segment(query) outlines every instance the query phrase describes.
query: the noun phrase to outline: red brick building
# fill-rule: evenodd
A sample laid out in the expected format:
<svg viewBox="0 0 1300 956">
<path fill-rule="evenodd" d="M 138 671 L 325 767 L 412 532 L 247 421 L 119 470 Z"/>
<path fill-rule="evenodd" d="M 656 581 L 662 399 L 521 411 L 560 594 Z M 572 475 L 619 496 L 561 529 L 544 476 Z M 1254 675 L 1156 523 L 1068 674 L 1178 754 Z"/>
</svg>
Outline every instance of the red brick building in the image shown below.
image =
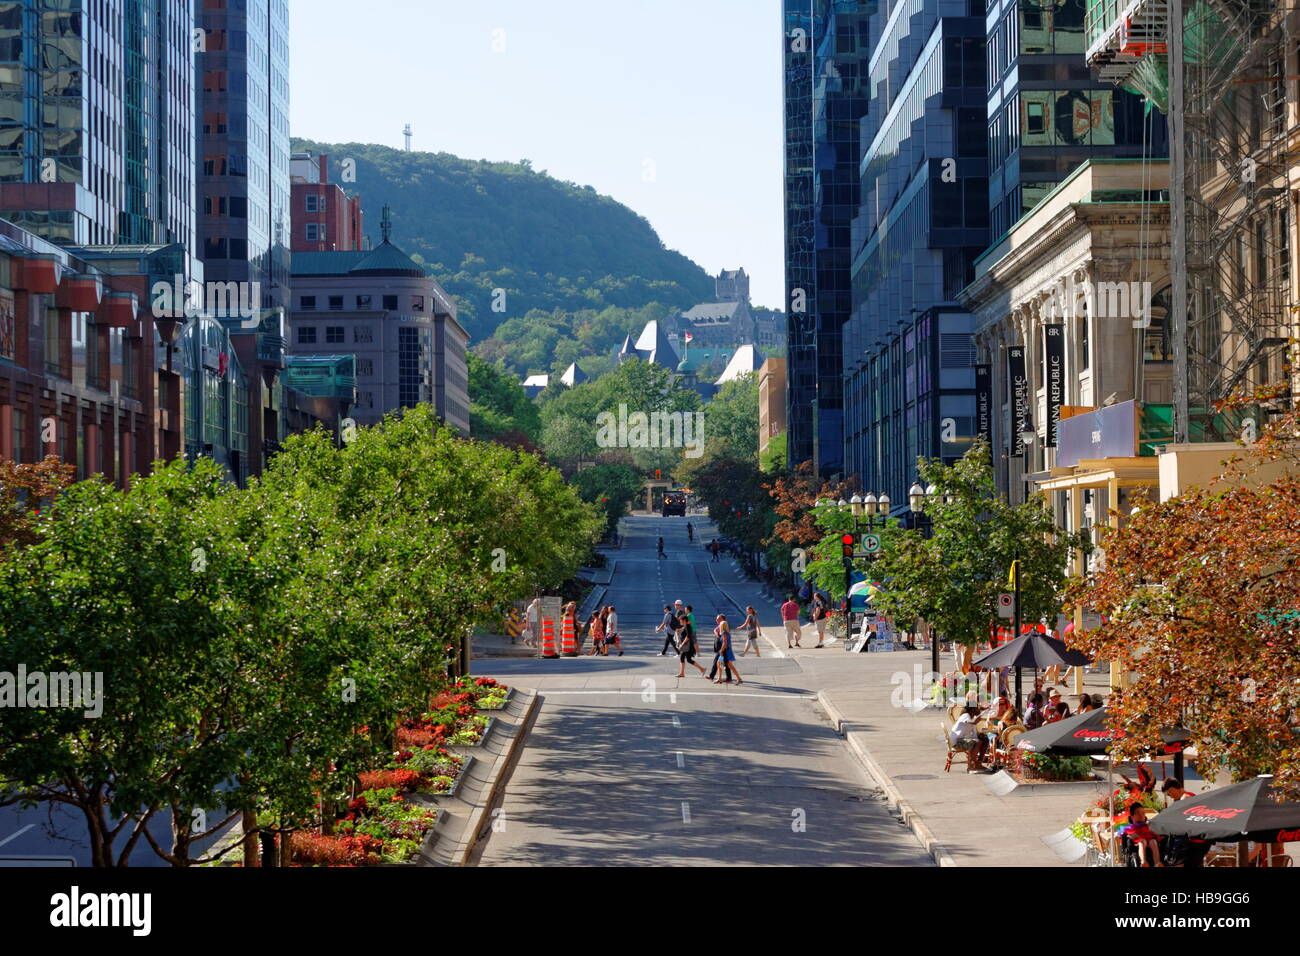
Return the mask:
<svg viewBox="0 0 1300 956">
<path fill-rule="evenodd" d="M 329 156 L 325 154 L 296 153 L 291 158 L 291 181 L 292 221 L 291 252 L 356 251 L 362 249 L 362 212 L 360 196 L 349 197 L 340 184 L 330 181 Z"/>
</svg>

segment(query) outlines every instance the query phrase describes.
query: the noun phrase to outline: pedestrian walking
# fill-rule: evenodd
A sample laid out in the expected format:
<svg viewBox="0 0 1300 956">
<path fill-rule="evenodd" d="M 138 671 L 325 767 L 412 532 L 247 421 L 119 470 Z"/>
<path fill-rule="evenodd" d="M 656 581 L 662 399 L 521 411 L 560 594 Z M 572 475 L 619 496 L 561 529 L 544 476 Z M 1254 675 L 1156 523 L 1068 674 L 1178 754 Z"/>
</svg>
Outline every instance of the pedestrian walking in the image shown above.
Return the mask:
<svg viewBox="0 0 1300 956">
<path fill-rule="evenodd" d="M 821 648 L 825 646 L 825 633 L 830 611 L 826 601 L 821 592 L 814 595 L 811 615 L 817 631 L 818 641 L 814 648 Z"/>
<path fill-rule="evenodd" d="M 781 607 L 781 614 L 786 633 L 788 648 L 800 647 L 801 631 L 799 619 L 800 607 L 796 600 L 795 594 L 790 593 L 787 601 Z"/>
<path fill-rule="evenodd" d="M 541 610 L 542 602 L 540 597 L 535 597 L 526 609 L 526 622 L 525 647 L 536 648 L 540 633 Z"/>
<path fill-rule="evenodd" d="M 746 633 L 746 645 L 740 656 L 746 656 L 752 648 L 757 657 L 761 657 L 758 644 L 759 628 L 756 611 L 752 606 L 746 606 L 746 618 L 742 625 Z"/>
<path fill-rule="evenodd" d="M 715 683 L 719 683 L 719 664 L 722 668 L 722 674 L 727 676 L 727 682 L 730 682 L 730 677 L 726 673 L 725 663 L 723 657 L 723 640 L 721 632 L 721 625 L 725 618 L 720 613 L 717 618 L 713 632 L 715 639 L 713 649 L 714 656 L 709 670 L 706 676 Z"/>
<path fill-rule="evenodd" d="M 606 643 L 607 649 L 611 645 L 618 650 L 618 656 L 623 656 L 623 650 L 621 646 L 618 629 L 618 621 L 615 606 L 611 605 L 606 608 L 608 615 L 606 622 Z"/>
<path fill-rule="evenodd" d="M 692 605 L 685 605 L 685 610 L 692 635 L 696 634 L 696 624 Z"/>
<path fill-rule="evenodd" d="M 732 647 L 729 626 L 725 616 L 719 613 L 715 632 L 718 636 L 721 673 L 714 683 L 730 683 L 733 676 L 737 685 L 744 683 L 734 665 L 735 657 Z"/>
<path fill-rule="evenodd" d="M 686 528 L 688 536 L 688 541 L 693 543 L 693 539 L 694 531 L 693 525 L 688 521 Z"/>
<path fill-rule="evenodd" d="M 678 643 L 679 671 L 677 678 L 685 677 L 685 667 L 688 662 L 697 669 L 703 677 L 706 671 L 695 661 L 696 649 L 694 630 L 686 613 L 682 612 L 678 617 L 680 638 Z"/>
<path fill-rule="evenodd" d="M 658 558 L 664 558 L 666 557 L 664 545 L 664 540 L 662 536 L 659 535 L 657 548 L 658 552 Z"/>
<path fill-rule="evenodd" d="M 710 544 L 710 549 L 712 556 L 712 562 L 718 562 L 719 558 L 718 558 L 720 547 L 719 543 L 715 537 Z"/>
<path fill-rule="evenodd" d="M 605 637 L 605 613 L 603 607 L 593 612 L 589 625 L 589 629 L 593 644 L 588 656 L 604 653 Z"/>
<path fill-rule="evenodd" d="M 664 615 L 660 625 L 655 628 L 656 633 L 661 630 L 665 632 L 665 641 L 660 656 L 665 656 L 671 647 L 676 652 L 676 633 L 677 629 L 676 620 L 676 615 L 670 605 L 665 605 L 663 609 Z"/>
</svg>

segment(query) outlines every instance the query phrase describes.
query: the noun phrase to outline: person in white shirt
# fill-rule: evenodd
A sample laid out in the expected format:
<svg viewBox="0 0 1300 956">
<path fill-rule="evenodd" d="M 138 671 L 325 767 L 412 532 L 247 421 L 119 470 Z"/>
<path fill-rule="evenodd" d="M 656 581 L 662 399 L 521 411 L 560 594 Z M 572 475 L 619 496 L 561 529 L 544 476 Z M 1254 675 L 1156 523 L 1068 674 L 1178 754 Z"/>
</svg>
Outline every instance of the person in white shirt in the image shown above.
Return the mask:
<svg viewBox="0 0 1300 956">
<path fill-rule="evenodd" d="M 980 710 L 975 706 L 967 706 L 948 733 L 954 750 L 970 752 L 974 752 L 974 769 L 982 769 L 989 742 L 979 732 L 977 726 Z"/>
<path fill-rule="evenodd" d="M 525 643 L 526 647 L 536 647 L 540 634 L 541 610 L 541 600 L 538 596 L 529 605 L 526 612 L 527 629 L 526 630 Z"/>
<path fill-rule="evenodd" d="M 619 656 L 623 656 L 623 651 L 619 637 L 618 628 L 618 618 L 613 605 L 608 606 L 608 615 L 606 623 L 606 638 L 607 646 L 612 645 L 618 649 Z"/>
</svg>

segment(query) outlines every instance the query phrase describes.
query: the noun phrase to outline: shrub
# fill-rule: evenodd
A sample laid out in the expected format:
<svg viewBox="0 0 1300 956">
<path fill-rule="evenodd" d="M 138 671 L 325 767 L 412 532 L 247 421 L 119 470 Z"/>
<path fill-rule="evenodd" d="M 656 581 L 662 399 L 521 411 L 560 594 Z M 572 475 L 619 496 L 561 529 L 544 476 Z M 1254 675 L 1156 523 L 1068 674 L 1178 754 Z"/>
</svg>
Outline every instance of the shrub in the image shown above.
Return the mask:
<svg viewBox="0 0 1300 956">
<path fill-rule="evenodd" d="M 364 772 L 359 775 L 359 780 L 364 791 L 392 789 L 397 792 L 408 792 L 419 787 L 422 782 L 420 773 L 407 769 L 386 769 Z"/>
<path fill-rule="evenodd" d="M 367 835 L 337 836 L 326 836 L 307 831 L 299 831 L 290 834 L 290 844 L 293 860 L 302 864 L 330 866 L 355 866 L 372 865 L 380 861 L 379 855 L 383 848 L 382 841 Z"/>
</svg>

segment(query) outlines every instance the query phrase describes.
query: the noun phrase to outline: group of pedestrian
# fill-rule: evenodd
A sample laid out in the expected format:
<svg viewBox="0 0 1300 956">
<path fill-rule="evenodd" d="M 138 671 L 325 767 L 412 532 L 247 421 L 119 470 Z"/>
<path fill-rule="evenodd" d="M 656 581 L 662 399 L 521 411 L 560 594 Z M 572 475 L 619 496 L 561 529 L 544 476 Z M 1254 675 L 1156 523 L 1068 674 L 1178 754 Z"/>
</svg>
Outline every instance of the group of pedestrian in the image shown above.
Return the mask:
<svg viewBox="0 0 1300 956">
<path fill-rule="evenodd" d="M 715 640 L 713 666 L 707 673 L 695 659 L 698 653 L 698 646 L 693 608 L 679 600 L 671 606 L 664 605 L 662 622 L 654 630 L 665 632 L 665 640 L 660 656 L 668 654 L 670 650 L 677 654 L 679 661 L 679 678 L 684 676 L 687 663 L 716 683 L 731 683 L 733 677 L 736 684 L 743 683 L 735 666 L 736 655 L 732 646 L 729 625 L 724 614 L 717 615 L 714 631 Z M 757 654 L 757 621 L 754 609 L 749 607 L 745 624 L 748 631 L 747 646 L 741 657 L 752 647 Z"/>
<path fill-rule="evenodd" d="M 800 621 L 801 607 L 795 593 L 790 593 L 787 600 L 780 608 L 787 639 L 787 648 L 801 648 L 802 628 Z M 813 592 L 811 596 L 811 604 L 808 614 L 816 629 L 818 641 L 814 648 L 823 648 L 825 644 L 826 630 L 833 613 L 829 600 L 821 592 Z"/>
<path fill-rule="evenodd" d="M 608 656 L 611 647 L 617 650 L 620 657 L 624 654 L 619 635 L 617 614 L 614 606 L 610 605 L 594 610 L 587 624 L 587 631 L 593 642 L 587 656 L 597 655 Z M 576 609 L 576 605 L 572 605 Z"/>
</svg>

